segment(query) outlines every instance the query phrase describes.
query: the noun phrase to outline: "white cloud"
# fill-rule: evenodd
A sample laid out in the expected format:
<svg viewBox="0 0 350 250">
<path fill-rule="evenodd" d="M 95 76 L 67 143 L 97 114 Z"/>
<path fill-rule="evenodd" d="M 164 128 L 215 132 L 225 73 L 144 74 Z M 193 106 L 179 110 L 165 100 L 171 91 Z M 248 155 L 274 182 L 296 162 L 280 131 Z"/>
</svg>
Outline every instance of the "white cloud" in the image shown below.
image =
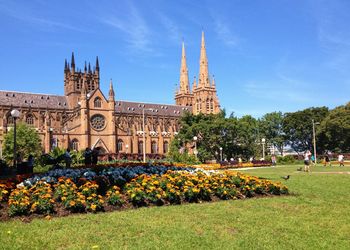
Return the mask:
<svg viewBox="0 0 350 250">
<path fill-rule="evenodd" d="M 161 13 L 158 13 L 161 23 L 164 27 L 166 30 L 168 34 L 170 39 L 177 44 L 179 44 L 180 38 L 181 40 L 182 35 L 176 23 L 171 19 L 165 15 Z"/>
<path fill-rule="evenodd" d="M 49 19 L 50 18 L 39 17 L 41 13 L 40 14 L 33 12 L 32 14 L 29 9 L 23 8 L 23 7 L 12 2 L 3 2 L 1 3 L 0 4 L 0 12 L 1 12 L 13 18 L 24 22 L 27 24 L 34 25 L 37 27 L 41 27 L 47 30 L 47 31 L 51 31 L 56 28 L 66 29 L 83 32 L 87 32 L 86 31 L 70 24 L 68 24 L 65 22 L 57 21 Z"/>
<path fill-rule="evenodd" d="M 134 52 L 153 52 L 152 43 L 150 38 L 151 36 L 151 31 L 146 22 L 135 6 L 129 4 L 128 6 L 129 8 L 124 18 L 112 16 L 105 18 L 106 17 L 101 17 L 100 21 L 115 28 L 120 31 L 125 35 L 125 39 L 128 44 L 128 48 Z"/>
<path fill-rule="evenodd" d="M 239 42 L 239 38 L 233 33 L 228 25 L 221 20 L 217 19 L 213 19 L 215 20 L 215 31 L 217 34 L 219 38 L 225 45 L 229 47 L 233 47 L 237 46 Z"/>
</svg>

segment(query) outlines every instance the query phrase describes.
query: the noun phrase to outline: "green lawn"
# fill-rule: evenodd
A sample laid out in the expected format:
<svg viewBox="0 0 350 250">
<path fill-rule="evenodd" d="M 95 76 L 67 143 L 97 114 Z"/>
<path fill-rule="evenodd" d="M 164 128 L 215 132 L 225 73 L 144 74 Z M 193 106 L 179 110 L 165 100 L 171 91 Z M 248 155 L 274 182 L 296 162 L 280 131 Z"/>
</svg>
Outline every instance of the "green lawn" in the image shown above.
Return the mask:
<svg viewBox="0 0 350 250">
<path fill-rule="evenodd" d="M 247 170 L 243 172 L 276 180 L 281 180 L 280 176 L 290 174 L 291 179 L 285 182 L 293 195 L 287 196 L 230 201 L 162 207 L 144 208 L 118 212 L 80 215 L 61 218 L 55 218 L 51 220 L 37 219 L 28 224 L 16 220 L 9 222 L 0 222 L 0 249 L 115 249 L 119 248 L 136 249 L 268 249 L 350 249 L 350 174 L 322 174 L 316 172 L 333 171 L 350 171 L 350 166 L 344 168 L 334 167 L 326 169 L 322 167 L 313 168 L 313 173 L 309 174 L 295 171 L 299 166 L 287 166 L 274 168 Z"/>
</svg>

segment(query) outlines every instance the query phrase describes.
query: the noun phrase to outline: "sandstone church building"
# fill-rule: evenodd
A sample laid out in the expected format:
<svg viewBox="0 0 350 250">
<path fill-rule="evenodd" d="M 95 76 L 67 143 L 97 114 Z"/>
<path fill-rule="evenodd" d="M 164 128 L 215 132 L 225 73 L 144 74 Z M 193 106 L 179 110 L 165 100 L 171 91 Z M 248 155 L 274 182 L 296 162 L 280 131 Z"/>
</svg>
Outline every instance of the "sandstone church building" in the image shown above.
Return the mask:
<svg viewBox="0 0 350 250">
<path fill-rule="evenodd" d="M 128 155 L 129 158 L 139 158 L 143 153 L 143 143 L 145 143 L 146 153 L 149 157 L 161 157 L 168 152 L 171 139 L 179 132 L 179 119 L 184 112 L 200 113 L 207 114 L 221 112 L 214 79 L 209 76 L 204 34 L 202 33 L 198 82 L 194 79 L 192 91 L 190 88 L 184 43 L 182 47 L 182 52 L 179 87 L 176 91 L 175 97 L 176 105 L 162 104 L 155 104 L 115 100 L 115 94 L 111 80 L 107 97 L 100 91 L 100 69 L 98 57 L 92 70 L 90 63 L 84 66 L 84 71 L 77 70 L 73 53 L 69 64 L 65 59 L 64 72 L 64 96 L 54 95 L 18 92 L 12 91 L 0 91 L 0 153 L 5 133 L 15 124 L 10 112 L 14 109 L 20 110 L 20 116 L 19 121 L 35 127 L 41 138 L 44 152 L 49 152 L 53 147 L 68 148 L 75 150 L 83 150 L 87 147 L 96 148 L 103 154 L 113 155 L 117 157 Z M 145 125 L 143 129 L 143 113 L 145 118 Z M 145 141 L 143 141 L 143 133 L 145 133 Z"/>
</svg>

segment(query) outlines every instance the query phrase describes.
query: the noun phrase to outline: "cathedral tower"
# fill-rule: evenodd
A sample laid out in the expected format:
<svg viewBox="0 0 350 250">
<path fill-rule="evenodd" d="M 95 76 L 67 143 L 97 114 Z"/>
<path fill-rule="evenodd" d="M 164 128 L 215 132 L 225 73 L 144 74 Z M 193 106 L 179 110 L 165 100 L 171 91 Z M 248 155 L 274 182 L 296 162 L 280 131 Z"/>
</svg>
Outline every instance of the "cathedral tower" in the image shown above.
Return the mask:
<svg viewBox="0 0 350 250">
<path fill-rule="evenodd" d="M 181 60 L 180 75 L 180 79 L 179 88 L 176 92 L 175 98 L 176 104 L 176 105 L 187 106 L 192 106 L 193 100 L 193 96 L 191 93 L 189 83 L 188 71 L 186 59 L 185 46 L 183 41 L 182 46 L 182 55 Z"/>
<path fill-rule="evenodd" d="M 75 62 L 74 53 L 72 53 L 71 61 L 70 66 L 66 59 L 65 61 L 64 76 L 64 93 L 66 97 L 67 95 L 68 100 L 68 104 L 71 109 L 77 106 L 80 98 L 84 83 L 85 84 L 87 93 L 99 88 L 100 80 L 100 76 L 98 56 L 96 59 L 96 65 L 92 71 L 90 63 L 86 64 L 85 61 L 84 71 L 78 70 L 75 66 Z"/>
<path fill-rule="evenodd" d="M 205 43 L 204 32 L 202 32 L 201 46 L 200 55 L 200 66 L 197 86 L 194 82 L 193 89 L 193 113 L 196 114 L 202 113 L 205 114 L 216 114 L 220 112 L 220 106 L 219 101 L 217 95 L 215 81 L 213 76 L 212 81 L 209 76 L 208 61 L 206 51 Z"/>
<path fill-rule="evenodd" d="M 207 54 L 206 53 L 205 41 L 204 32 L 202 32 L 200 55 L 200 62 L 198 81 L 194 77 L 192 93 L 189 86 L 188 70 L 187 67 L 185 50 L 184 43 L 182 46 L 182 53 L 180 75 L 180 80 L 179 89 L 177 89 L 175 96 L 176 105 L 187 106 L 192 106 L 192 110 L 193 114 L 197 114 L 201 113 L 206 114 L 216 114 L 220 112 L 220 106 L 219 101 L 217 95 L 216 87 L 214 77 L 210 78 L 209 74 Z"/>
</svg>

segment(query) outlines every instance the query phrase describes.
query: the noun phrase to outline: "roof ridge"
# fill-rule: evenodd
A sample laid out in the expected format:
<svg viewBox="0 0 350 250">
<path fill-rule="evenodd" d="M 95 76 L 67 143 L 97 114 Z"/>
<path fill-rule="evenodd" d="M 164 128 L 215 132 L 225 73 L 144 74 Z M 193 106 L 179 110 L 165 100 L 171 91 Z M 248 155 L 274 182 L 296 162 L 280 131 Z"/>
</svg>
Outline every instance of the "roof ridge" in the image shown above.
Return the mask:
<svg viewBox="0 0 350 250">
<path fill-rule="evenodd" d="M 0 92 L 15 93 L 29 94 L 36 95 L 42 95 L 55 96 L 62 97 L 66 97 L 65 95 L 49 94 L 40 93 L 26 92 L 20 91 L 4 90 L 0 90 Z"/>
</svg>

